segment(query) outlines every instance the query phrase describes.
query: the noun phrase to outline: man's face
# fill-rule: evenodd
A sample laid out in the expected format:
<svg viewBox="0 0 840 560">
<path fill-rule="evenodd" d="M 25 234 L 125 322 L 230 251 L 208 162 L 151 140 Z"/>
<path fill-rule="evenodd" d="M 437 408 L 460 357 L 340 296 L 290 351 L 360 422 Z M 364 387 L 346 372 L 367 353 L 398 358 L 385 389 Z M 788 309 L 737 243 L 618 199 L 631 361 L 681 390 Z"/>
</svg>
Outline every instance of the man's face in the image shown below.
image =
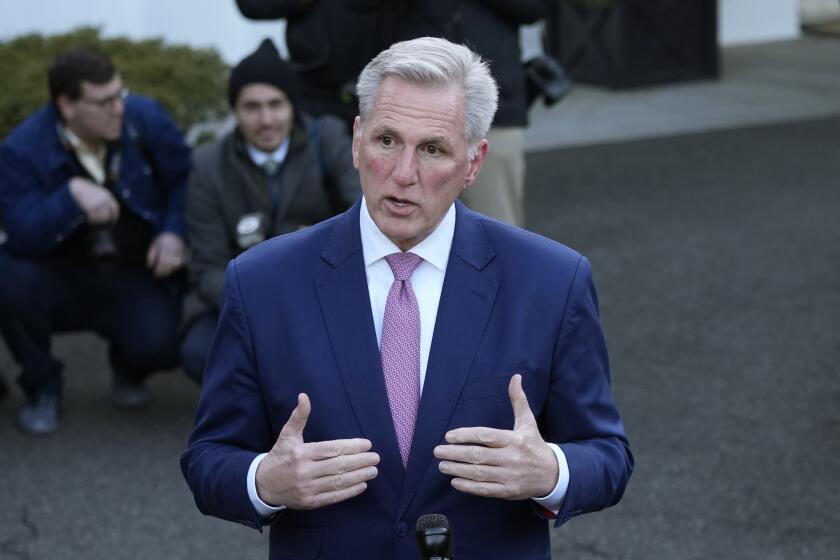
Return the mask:
<svg viewBox="0 0 840 560">
<path fill-rule="evenodd" d="M 257 83 L 248 85 L 240 90 L 235 104 L 234 111 L 237 126 L 247 142 L 259 150 L 265 152 L 272 152 L 277 149 L 290 133 L 292 127 L 294 115 L 293 107 L 285 93 L 276 87 L 266 84 Z"/>
<path fill-rule="evenodd" d="M 67 97 L 62 95 L 58 97 L 58 105 L 66 125 L 78 136 L 83 140 L 90 143 L 96 143 L 104 141 L 113 141 L 119 139 L 121 135 L 124 112 L 124 98 L 125 92 L 122 81 L 119 76 L 115 76 L 112 80 L 104 84 L 97 84 L 81 81 L 81 96 L 75 100 L 71 100 Z"/>
<path fill-rule="evenodd" d="M 403 251 L 410 249 L 428 236 L 438 225 L 457 196 L 476 179 L 487 151 L 487 141 L 482 139 L 474 159 L 467 160 L 468 144 L 463 131 L 463 95 L 459 88 L 441 89 L 419 87 L 389 76 L 382 83 L 372 110 L 363 125 L 357 116 L 354 126 L 353 147 L 353 164 L 359 171 L 362 188 L 370 215 L 380 230 Z"/>
</svg>

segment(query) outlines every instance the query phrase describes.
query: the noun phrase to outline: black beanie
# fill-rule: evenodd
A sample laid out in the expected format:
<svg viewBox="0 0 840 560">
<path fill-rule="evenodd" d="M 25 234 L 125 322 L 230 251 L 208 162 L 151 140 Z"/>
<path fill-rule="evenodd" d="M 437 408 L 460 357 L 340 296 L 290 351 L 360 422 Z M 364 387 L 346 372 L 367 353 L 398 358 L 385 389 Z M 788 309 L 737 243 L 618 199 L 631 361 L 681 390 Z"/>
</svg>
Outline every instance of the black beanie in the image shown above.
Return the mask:
<svg viewBox="0 0 840 560">
<path fill-rule="evenodd" d="M 257 50 L 239 62 L 231 72 L 229 80 L 228 95 L 230 106 L 234 107 L 239 93 L 245 86 L 256 83 L 268 84 L 282 90 L 294 105 L 298 91 L 298 80 L 297 76 L 290 66 L 280 58 L 279 52 L 271 39 L 265 39 L 260 45 Z"/>
</svg>

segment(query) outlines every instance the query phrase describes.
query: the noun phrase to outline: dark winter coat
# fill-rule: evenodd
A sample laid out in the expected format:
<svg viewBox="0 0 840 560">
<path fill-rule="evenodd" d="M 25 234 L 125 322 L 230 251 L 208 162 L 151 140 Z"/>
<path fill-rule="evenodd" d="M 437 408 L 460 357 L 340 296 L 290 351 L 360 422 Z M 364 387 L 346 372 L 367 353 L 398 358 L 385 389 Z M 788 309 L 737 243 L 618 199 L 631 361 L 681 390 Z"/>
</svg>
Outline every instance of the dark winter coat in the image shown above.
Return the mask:
<svg viewBox="0 0 840 560">
<path fill-rule="evenodd" d="M 281 167 L 279 183 L 275 198 L 270 194 L 264 172 L 252 162 L 240 133 L 235 131 L 214 142 L 196 150 L 194 168 L 190 178 L 187 206 L 187 220 L 192 251 L 190 265 L 191 278 L 203 308 L 217 309 L 223 292 L 225 269 L 229 261 L 243 251 L 238 244 L 236 227 L 242 216 L 261 212 L 273 225 L 266 237 L 271 237 L 317 223 L 350 207 L 361 195 L 359 176 L 352 163 L 351 139 L 342 122 L 328 116 L 312 119 L 305 116 L 296 121 L 292 130 L 289 151 Z M 198 312 L 190 302 L 187 315 L 193 315 Z"/>
</svg>

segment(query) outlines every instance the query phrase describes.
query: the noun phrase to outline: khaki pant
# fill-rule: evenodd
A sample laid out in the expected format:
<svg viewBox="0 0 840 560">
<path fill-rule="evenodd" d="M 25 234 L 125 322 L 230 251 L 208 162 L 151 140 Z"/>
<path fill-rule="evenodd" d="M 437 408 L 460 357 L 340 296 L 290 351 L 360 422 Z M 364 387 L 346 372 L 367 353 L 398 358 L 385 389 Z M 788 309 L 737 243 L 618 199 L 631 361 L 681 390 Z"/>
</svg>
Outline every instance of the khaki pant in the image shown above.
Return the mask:
<svg viewBox="0 0 840 560">
<path fill-rule="evenodd" d="M 524 137 L 524 127 L 499 127 L 490 129 L 487 135 L 489 143 L 489 151 L 483 166 L 477 179 L 461 196 L 461 200 L 470 208 L 476 211 L 517 226 L 524 226 L 524 210 L 523 206 L 525 171 L 525 160 L 523 151 Z"/>
</svg>

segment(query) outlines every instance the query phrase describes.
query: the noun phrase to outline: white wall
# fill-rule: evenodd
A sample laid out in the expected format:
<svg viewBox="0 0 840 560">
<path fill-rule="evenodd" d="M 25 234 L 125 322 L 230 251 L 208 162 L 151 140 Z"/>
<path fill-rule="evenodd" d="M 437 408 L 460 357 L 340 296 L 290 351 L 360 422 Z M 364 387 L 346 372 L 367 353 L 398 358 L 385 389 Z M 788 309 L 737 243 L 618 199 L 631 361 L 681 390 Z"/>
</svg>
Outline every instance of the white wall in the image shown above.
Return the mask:
<svg viewBox="0 0 840 560">
<path fill-rule="evenodd" d="M 719 43 L 723 46 L 776 40 L 791 39 L 799 36 L 799 0 L 718 0 L 719 15 Z"/>
<path fill-rule="evenodd" d="M 132 38 L 162 37 L 169 43 L 183 43 L 198 47 L 214 46 L 228 63 L 233 63 L 254 50 L 263 38 L 271 37 L 282 51 L 285 47 L 281 43 L 283 21 L 256 22 L 245 19 L 239 13 L 234 0 L 24 0 L 0 0 L 0 41 L 28 32 L 55 33 L 67 31 L 82 25 L 100 26 L 105 36 L 126 35 Z"/>
<path fill-rule="evenodd" d="M 234 63 L 253 50 L 264 37 L 272 37 L 282 52 L 285 48 L 281 41 L 283 22 L 255 22 L 247 20 L 240 15 L 233 0 L 24 0 L 0 0 L 0 41 L 27 32 L 57 33 L 82 25 L 99 25 L 106 36 L 125 35 L 134 38 L 162 37 L 167 41 L 201 47 L 215 46 L 227 62 Z M 799 35 L 799 15 L 798 0 L 717 0 L 719 4 L 719 41 L 721 45 L 728 45 L 794 38 Z"/>
</svg>

